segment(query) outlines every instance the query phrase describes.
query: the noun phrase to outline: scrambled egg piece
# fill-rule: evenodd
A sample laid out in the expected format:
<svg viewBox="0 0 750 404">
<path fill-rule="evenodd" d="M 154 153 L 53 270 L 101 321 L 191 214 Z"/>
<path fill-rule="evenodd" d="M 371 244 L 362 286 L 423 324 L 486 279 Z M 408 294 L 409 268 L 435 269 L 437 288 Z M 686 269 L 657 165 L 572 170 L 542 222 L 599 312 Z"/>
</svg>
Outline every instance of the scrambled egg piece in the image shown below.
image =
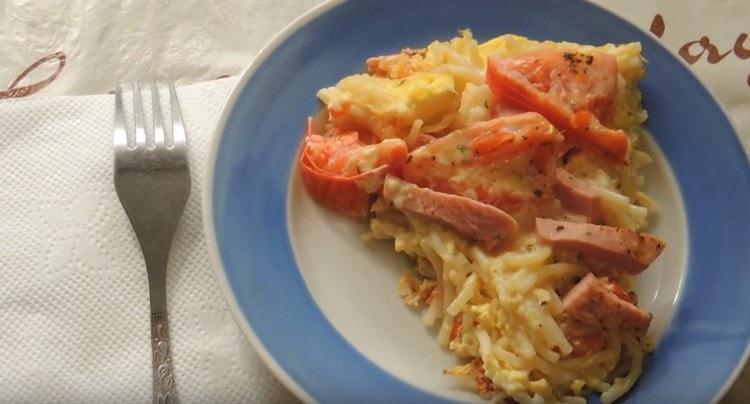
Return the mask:
<svg viewBox="0 0 750 404">
<path fill-rule="evenodd" d="M 447 74 L 419 72 L 402 79 L 392 79 L 361 74 L 349 76 L 341 80 L 336 86 L 322 89 L 318 93 L 319 99 L 327 106 L 331 121 L 338 126 L 358 130 L 364 129 L 381 139 L 404 136 L 409 133 L 411 127 L 418 119 L 425 127 L 442 125 L 447 116 L 452 116 L 458 109 L 460 96 L 456 91 L 453 77 Z"/>
</svg>

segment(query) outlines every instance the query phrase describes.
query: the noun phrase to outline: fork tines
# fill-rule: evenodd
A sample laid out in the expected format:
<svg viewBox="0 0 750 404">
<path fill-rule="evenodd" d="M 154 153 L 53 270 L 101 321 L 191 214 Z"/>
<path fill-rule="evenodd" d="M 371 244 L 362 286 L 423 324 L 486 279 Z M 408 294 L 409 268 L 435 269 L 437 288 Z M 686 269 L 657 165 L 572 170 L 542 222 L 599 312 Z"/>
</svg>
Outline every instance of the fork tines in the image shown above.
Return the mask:
<svg viewBox="0 0 750 404">
<path fill-rule="evenodd" d="M 153 136 L 146 130 L 140 85 L 134 82 L 131 86 L 133 97 L 133 128 L 134 136 L 128 136 L 123 99 L 123 88 L 118 83 L 115 92 L 114 146 L 130 148 L 163 148 L 184 147 L 186 138 L 181 110 L 173 82 L 168 83 L 170 98 L 170 106 L 172 121 L 172 132 L 165 130 L 158 85 L 153 81 L 150 86 L 151 90 L 153 125 Z"/>
</svg>

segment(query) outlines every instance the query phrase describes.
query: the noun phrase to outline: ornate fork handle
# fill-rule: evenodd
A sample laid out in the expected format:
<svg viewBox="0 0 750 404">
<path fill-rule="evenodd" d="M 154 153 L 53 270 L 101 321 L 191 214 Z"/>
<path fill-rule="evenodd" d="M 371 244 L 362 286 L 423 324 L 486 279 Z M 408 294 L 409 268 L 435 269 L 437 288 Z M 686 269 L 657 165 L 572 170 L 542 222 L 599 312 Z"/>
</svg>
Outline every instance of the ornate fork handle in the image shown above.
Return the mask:
<svg viewBox="0 0 750 404">
<path fill-rule="evenodd" d="M 177 404 L 174 379 L 172 369 L 168 321 L 166 312 L 160 312 L 151 314 L 151 333 L 153 377 L 153 404 Z"/>
</svg>

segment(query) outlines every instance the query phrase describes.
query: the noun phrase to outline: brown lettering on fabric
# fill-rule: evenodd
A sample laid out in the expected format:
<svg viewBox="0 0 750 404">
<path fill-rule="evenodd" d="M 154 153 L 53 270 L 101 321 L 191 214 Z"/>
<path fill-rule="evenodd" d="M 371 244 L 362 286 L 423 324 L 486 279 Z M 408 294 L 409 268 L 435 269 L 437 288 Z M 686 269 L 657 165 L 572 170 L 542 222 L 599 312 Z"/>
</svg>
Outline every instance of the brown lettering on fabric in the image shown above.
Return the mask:
<svg viewBox="0 0 750 404">
<path fill-rule="evenodd" d="M 745 48 L 744 43 L 748 36 L 748 33 L 741 33 L 737 38 L 734 45 L 733 50 L 736 56 L 741 59 L 746 59 L 750 58 L 750 48 Z"/>
<path fill-rule="evenodd" d="M 734 53 L 736 57 L 742 60 L 750 59 L 750 48 L 746 47 L 745 43 L 748 38 L 748 33 L 743 32 L 738 35 L 731 50 L 723 52 L 713 43 L 709 36 L 703 35 L 697 40 L 687 42 L 679 48 L 678 53 L 688 64 L 696 64 L 706 54 L 706 61 L 710 64 L 717 64 L 724 60 L 730 53 Z M 666 30 L 666 23 L 664 19 L 660 14 L 656 14 L 652 20 L 650 31 L 659 38 L 663 37 Z M 750 74 L 746 80 L 746 85 L 750 88 Z"/>
<path fill-rule="evenodd" d="M 40 90 L 45 87 L 56 79 L 65 65 L 66 61 L 66 57 L 64 53 L 60 52 L 55 52 L 36 61 L 24 70 L 10 85 L 7 90 L 0 90 L 0 99 L 11 98 L 17 98 L 30 95 Z M 57 59 L 58 65 L 55 72 L 45 79 L 29 85 L 18 87 L 19 83 L 34 70 L 44 63 L 56 59 Z"/>
<path fill-rule="evenodd" d="M 711 64 L 716 64 L 722 60 L 732 52 L 730 51 L 720 53 L 719 49 L 711 42 L 710 38 L 706 36 L 702 36 L 699 40 L 686 43 L 680 48 L 678 52 L 681 57 L 690 64 L 694 64 L 702 57 L 705 52 L 708 52 L 707 61 Z"/>
<path fill-rule="evenodd" d="M 653 19 L 650 27 L 650 31 L 655 35 L 660 38 L 662 37 L 665 31 L 665 25 L 663 17 L 659 14 L 656 14 Z"/>
</svg>

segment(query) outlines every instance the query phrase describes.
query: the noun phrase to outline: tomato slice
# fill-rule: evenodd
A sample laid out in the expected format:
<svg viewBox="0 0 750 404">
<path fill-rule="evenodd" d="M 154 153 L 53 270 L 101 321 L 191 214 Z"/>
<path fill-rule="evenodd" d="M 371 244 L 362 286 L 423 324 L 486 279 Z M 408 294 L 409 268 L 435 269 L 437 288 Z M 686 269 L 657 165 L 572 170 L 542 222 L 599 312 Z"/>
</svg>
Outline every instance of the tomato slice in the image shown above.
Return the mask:
<svg viewBox="0 0 750 404">
<path fill-rule="evenodd" d="M 541 200 L 548 188 L 544 183 L 547 172 L 551 173 L 550 165 L 555 148 L 563 142 L 563 137 L 546 118 L 534 111 L 516 115 L 504 116 L 475 124 L 449 134 L 413 151 L 403 170 L 403 176 L 405 180 L 437 191 L 465 196 L 492 205 L 512 214 Z M 528 181 L 519 181 L 518 178 L 532 178 Z"/>
<path fill-rule="evenodd" d="M 604 124 L 611 120 L 613 105 L 617 90 L 617 63 L 614 56 L 601 53 L 588 54 L 544 49 L 509 58 L 489 57 L 487 71 L 487 82 L 493 92 L 501 101 L 514 107 L 537 112 L 543 115 L 562 131 L 567 141 L 599 154 L 616 163 L 627 164 L 629 141 L 624 131 L 610 128 Z"/>
<path fill-rule="evenodd" d="M 387 139 L 377 144 L 368 145 L 360 141 L 356 131 L 342 134 L 318 135 L 313 133 L 311 120 L 308 120 L 308 128 L 299 162 L 302 181 L 309 195 L 318 202 L 330 209 L 347 216 L 362 219 L 366 217 L 369 207 L 371 195 L 380 191 L 386 174 L 399 174 L 408 156 L 408 148 L 402 139 Z"/>
</svg>

